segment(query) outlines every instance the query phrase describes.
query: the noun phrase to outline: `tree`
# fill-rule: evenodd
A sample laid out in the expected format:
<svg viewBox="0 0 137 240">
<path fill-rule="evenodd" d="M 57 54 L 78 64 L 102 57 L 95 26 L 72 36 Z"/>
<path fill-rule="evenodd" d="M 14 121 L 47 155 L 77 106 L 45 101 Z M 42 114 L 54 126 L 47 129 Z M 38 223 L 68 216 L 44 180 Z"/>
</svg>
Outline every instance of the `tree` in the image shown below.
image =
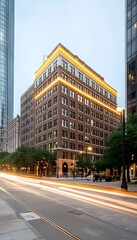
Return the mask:
<svg viewBox="0 0 137 240">
<path fill-rule="evenodd" d="M 123 129 L 121 124 L 118 129 L 112 132 L 109 136 L 107 140 L 107 144 L 108 146 L 102 157 L 101 162 L 102 160 L 102 167 L 104 164 L 104 167 L 112 169 L 112 168 L 116 168 L 121 169 L 121 168 L 123 164 L 122 143 L 122 133 Z M 135 162 L 137 162 L 137 115 L 132 115 L 134 116 L 129 116 L 126 122 L 125 129 L 125 140 L 126 154 L 126 158 L 127 176 L 127 180 L 130 181 L 129 174 L 129 168 L 132 163 Z M 133 160 L 133 155 L 134 157 L 134 161 Z"/>
</svg>

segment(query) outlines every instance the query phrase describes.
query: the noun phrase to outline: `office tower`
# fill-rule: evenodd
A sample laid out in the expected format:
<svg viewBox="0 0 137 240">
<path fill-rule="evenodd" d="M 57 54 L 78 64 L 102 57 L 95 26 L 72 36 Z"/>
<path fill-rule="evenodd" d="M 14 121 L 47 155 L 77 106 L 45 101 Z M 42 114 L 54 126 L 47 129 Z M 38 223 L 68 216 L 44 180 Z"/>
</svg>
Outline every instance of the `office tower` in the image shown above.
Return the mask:
<svg viewBox="0 0 137 240">
<path fill-rule="evenodd" d="M 106 146 L 106 138 L 110 132 L 117 128 L 120 121 L 118 112 L 117 111 L 117 91 L 105 82 L 104 78 L 97 73 L 84 62 L 72 53 L 61 44 L 59 44 L 51 53 L 40 67 L 35 74 L 35 101 L 34 105 L 35 113 L 35 146 L 38 148 L 47 149 L 56 154 L 57 160 L 56 162 L 58 175 L 72 172 L 76 161 L 80 155 L 93 161 L 95 161 L 101 157 Z"/>
<path fill-rule="evenodd" d="M 21 146 L 30 147 L 34 147 L 34 84 L 32 84 L 23 94 L 21 97 L 21 114 L 20 118 L 21 136 Z"/>
<path fill-rule="evenodd" d="M 6 151 L 7 149 L 7 130 L 8 122 L 10 122 L 13 118 L 13 110 L 14 88 L 14 0 L 0 0 L 0 151 Z"/>
<path fill-rule="evenodd" d="M 126 48 L 127 49 L 126 53 L 126 62 L 127 68 L 126 66 L 127 72 L 126 90 L 127 106 L 127 115 L 130 115 L 137 114 L 137 0 L 127 0 L 126 3 Z"/>
</svg>

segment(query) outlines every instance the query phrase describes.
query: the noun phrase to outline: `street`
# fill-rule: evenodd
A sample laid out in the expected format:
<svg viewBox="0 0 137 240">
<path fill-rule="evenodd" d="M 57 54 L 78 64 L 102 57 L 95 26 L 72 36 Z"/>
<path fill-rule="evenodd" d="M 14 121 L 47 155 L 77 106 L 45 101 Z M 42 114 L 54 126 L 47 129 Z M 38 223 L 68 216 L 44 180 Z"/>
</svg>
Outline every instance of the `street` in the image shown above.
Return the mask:
<svg viewBox="0 0 137 240">
<path fill-rule="evenodd" d="M 8 203 L 14 210 L 18 218 L 22 219 L 30 225 L 44 238 L 41 239 L 52 240 L 67 240 L 71 239 L 92 240 L 96 239 L 99 240 L 115 240 L 120 239 L 135 240 L 137 235 L 137 194 L 135 196 L 112 191 L 106 192 L 100 189 L 96 189 L 88 186 L 73 184 L 67 182 L 63 183 L 58 181 L 49 181 L 10 175 L 1 173 L 0 176 L 1 183 L 0 192 L 0 198 Z M 2 239 L 2 235 L 0 234 L 0 239 Z"/>
</svg>

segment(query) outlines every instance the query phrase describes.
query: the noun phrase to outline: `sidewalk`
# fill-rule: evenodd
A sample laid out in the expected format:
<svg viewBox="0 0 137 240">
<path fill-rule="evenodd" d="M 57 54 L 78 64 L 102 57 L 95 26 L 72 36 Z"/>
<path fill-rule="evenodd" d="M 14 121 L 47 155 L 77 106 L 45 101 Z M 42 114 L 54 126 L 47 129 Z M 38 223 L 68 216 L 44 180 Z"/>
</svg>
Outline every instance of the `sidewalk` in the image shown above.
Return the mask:
<svg viewBox="0 0 137 240">
<path fill-rule="evenodd" d="M 7 203 L 7 202 L 0 199 L 0 240 L 25 240 L 23 239 L 32 240 L 44 240 L 39 233 L 36 232 L 29 224 L 29 223 L 24 220 L 17 217 L 15 212 L 13 210 Z"/>
</svg>

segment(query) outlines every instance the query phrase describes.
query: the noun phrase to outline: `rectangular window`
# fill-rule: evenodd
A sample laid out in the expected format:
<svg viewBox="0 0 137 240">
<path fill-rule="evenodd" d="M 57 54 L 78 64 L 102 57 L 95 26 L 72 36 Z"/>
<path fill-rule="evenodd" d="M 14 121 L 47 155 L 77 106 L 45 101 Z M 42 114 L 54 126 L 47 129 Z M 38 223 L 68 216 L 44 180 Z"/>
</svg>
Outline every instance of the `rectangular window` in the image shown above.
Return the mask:
<svg viewBox="0 0 137 240">
<path fill-rule="evenodd" d="M 70 79 L 70 83 L 73 85 L 75 85 L 75 80 L 71 78 Z"/>
<path fill-rule="evenodd" d="M 85 113 L 88 115 L 90 115 L 90 109 L 86 107 L 85 108 Z"/>
<path fill-rule="evenodd" d="M 90 119 L 88 118 L 84 119 L 87 120 L 85 122 L 86 124 L 90 124 Z"/>
<path fill-rule="evenodd" d="M 75 143 L 70 143 L 70 149 L 71 149 L 75 150 Z"/>
<path fill-rule="evenodd" d="M 53 104 L 57 104 L 58 101 L 56 100 L 58 100 L 56 95 L 53 100 Z"/>
<path fill-rule="evenodd" d="M 70 133 L 70 139 L 76 140 L 75 139 L 75 133 L 71 132 Z"/>
<path fill-rule="evenodd" d="M 88 134 L 90 134 L 90 128 L 89 127 L 85 127 L 85 132 Z"/>
<path fill-rule="evenodd" d="M 62 93 L 67 94 L 68 94 L 68 88 L 62 85 Z"/>
<path fill-rule="evenodd" d="M 47 124 L 44 124 L 43 127 L 43 131 L 46 131 L 47 129 Z"/>
<path fill-rule="evenodd" d="M 79 72 L 78 73 L 78 77 L 82 82 L 83 80 L 83 74 Z"/>
<path fill-rule="evenodd" d="M 62 126 L 64 127 L 68 127 L 68 121 L 64 119 L 62 119 Z"/>
<path fill-rule="evenodd" d="M 80 104 L 78 104 L 78 111 L 83 112 L 83 106 Z"/>
<path fill-rule="evenodd" d="M 83 142 L 83 135 L 78 135 L 78 141 L 79 141 Z"/>
<path fill-rule="evenodd" d="M 71 111 L 70 112 L 70 118 L 76 119 L 75 118 L 75 112 Z"/>
<path fill-rule="evenodd" d="M 85 99 L 85 105 L 89 106 L 90 105 L 90 101 L 87 99 Z"/>
<path fill-rule="evenodd" d="M 52 128 L 52 122 L 49 122 L 48 125 L 48 129 Z"/>
<path fill-rule="evenodd" d="M 62 108 L 62 115 L 64 116 L 68 116 L 68 109 Z"/>
<path fill-rule="evenodd" d="M 62 104 L 67 105 L 68 105 L 68 99 L 64 97 L 62 97 Z"/>
<path fill-rule="evenodd" d="M 47 135 L 45 135 L 47 134 L 43 135 L 43 141 L 46 141 L 47 139 Z"/>
<path fill-rule="evenodd" d="M 70 129 L 75 129 L 75 123 L 71 121 L 70 122 Z"/>
<path fill-rule="evenodd" d="M 75 92 L 71 90 L 70 91 L 70 97 L 75 98 Z"/>
<path fill-rule="evenodd" d="M 66 130 L 62 130 L 62 137 L 68 138 L 68 132 Z"/>
<path fill-rule="evenodd" d="M 85 143 L 90 143 L 90 137 L 86 136 L 85 137 Z"/>
<path fill-rule="evenodd" d="M 85 82 L 88 86 L 89 84 L 89 78 L 85 77 Z"/>
<path fill-rule="evenodd" d="M 78 88 L 81 90 L 83 90 L 83 86 L 82 85 L 78 83 Z"/>
<path fill-rule="evenodd" d="M 52 132 L 48 133 L 48 140 L 51 140 L 52 138 Z"/>
<path fill-rule="evenodd" d="M 44 102 L 47 98 L 47 94 L 46 92 L 43 96 L 43 100 Z"/>
<path fill-rule="evenodd" d="M 68 68 L 68 63 L 62 59 L 62 66 L 66 71 Z"/>
<path fill-rule="evenodd" d="M 44 112 L 47 108 L 47 104 L 46 102 L 43 106 L 43 110 Z"/>
<path fill-rule="evenodd" d="M 53 93 L 56 93 L 58 89 L 57 90 L 57 86 L 56 84 L 53 88 Z"/>
<path fill-rule="evenodd" d="M 43 114 L 43 120 L 44 122 L 47 118 L 47 113 Z"/>
<path fill-rule="evenodd" d="M 52 95 L 52 89 L 48 91 L 48 97 L 51 97 Z"/>
<path fill-rule="evenodd" d="M 91 86 L 94 90 L 95 88 L 95 84 L 92 80 L 91 85 Z"/>
<path fill-rule="evenodd" d="M 66 74 L 62 73 L 62 77 L 66 82 L 68 78 L 68 76 Z"/>
<path fill-rule="evenodd" d="M 105 97 L 108 97 L 108 92 L 106 90 L 104 93 Z"/>
<path fill-rule="evenodd" d="M 48 75 L 52 74 L 51 73 L 51 67 L 49 67 L 48 70 Z"/>
<path fill-rule="evenodd" d="M 68 143 L 64 141 L 62 141 L 62 148 L 68 148 Z"/>
<path fill-rule="evenodd" d="M 75 109 L 75 102 L 71 100 L 70 101 L 70 107 L 74 109 Z"/>
<path fill-rule="evenodd" d="M 70 65 L 70 70 L 71 74 L 75 75 L 75 68 L 71 66 Z"/>
<path fill-rule="evenodd" d="M 51 99 L 48 103 L 48 107 L 49 109 L 52 105 L 52 101 Z"/>
<path fill-rule="evenodd" d="M 55 119 L 54 122 L 54 127 L 58 126 L 57 125 L 57 119 Z"/>
<path fill-rule="evenodd" d="M 78 95 L 78 101 L 83 102 L 83 97 L 80 95 Z"/>
<path fill-rule="evenodd" d="M 57 136 L 57 130 L 53 131 L 53 138 L 56 138 Z"/>
<path fill-rule="evenodd" d="M 57 59 L 53 64 L 53 69 L 56 70 L 57 68 Z"/>
<path fill-rule="evenodd" d="M 53 116 L 57 115 L 57 108 L 54 108 L 53 111 Z"/>
<path fill-rule="evenodd" d="M 83 122 L 83 116 L 79 114 L 78 115 L 78 120 L 82 122 Z"/>
<path fill-rule="evenodd" d="M 99 87 L 100 86 L 96 85 L 96 91 L 100 92 L 99 91 Z"/>
<path fill-rule="evenodd" d="M 83 131 L 83 125 L 78 124 L 78 131 L 84 132 Z"/>
<path fill-rule="evenodd" d="M 44 72 L 43 75 L 43 80 L 46 79 L 46 72 Z"/>
</svg>

